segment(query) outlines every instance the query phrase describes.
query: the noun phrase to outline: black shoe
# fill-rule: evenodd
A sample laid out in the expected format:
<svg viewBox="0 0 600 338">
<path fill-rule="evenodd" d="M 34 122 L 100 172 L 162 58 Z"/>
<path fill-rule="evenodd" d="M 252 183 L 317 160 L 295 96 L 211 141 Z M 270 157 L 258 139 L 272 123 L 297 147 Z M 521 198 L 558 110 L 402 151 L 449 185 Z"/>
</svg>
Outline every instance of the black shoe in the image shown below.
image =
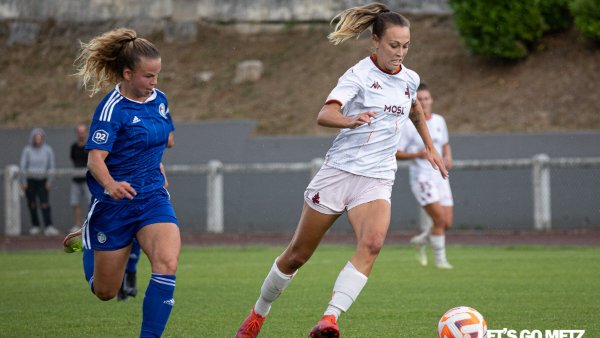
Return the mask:
<svg viewBox="0 0 600 338">
<path fill-rule="evenodd" d="M 128 299 L 129 298 L 129 294 L 126 288 L 125 283 L 125 278 L 124 278 L 121 286 L 118 292 L 117 296 L 117 300 L 120 301 L 124 301 Z"/>
<path fill-rule="evenodd" d="M 133 272 L 125 271 L 125 276 L 124 280 L 126 287 L 127 295 L 135 298 L 138 292 L 136 285 L 136 280 L 137 280 L 136 276 L 136 272 Z"/>
</svg>

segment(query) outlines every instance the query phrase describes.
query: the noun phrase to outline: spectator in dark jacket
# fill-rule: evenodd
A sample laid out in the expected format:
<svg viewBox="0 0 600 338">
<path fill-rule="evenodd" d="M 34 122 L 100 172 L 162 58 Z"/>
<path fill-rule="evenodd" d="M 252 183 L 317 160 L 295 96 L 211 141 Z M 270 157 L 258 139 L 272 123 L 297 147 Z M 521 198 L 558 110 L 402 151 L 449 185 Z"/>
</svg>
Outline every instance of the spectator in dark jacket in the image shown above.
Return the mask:
<svg viewBox="0 0 600 338">
<path fill-rule="evenodd" d="M 82 227 L 82 221 L 81 206 L 82 202 L 87 205 L 91 199 L 91 195 L 87 186 L 85 174 L 73 177 L 72 179 L 70 191 L 70 204 L 73 209 L 74 224 L 71 232 L 76 231 Z M 75 127 L 76 141 L 71 145 L 70 152 L 70 158 L 75 168 L 87 168 L 88 151 L 85 148 L 88 133 L 86 124 L 80 123 Z"/>
</svg>

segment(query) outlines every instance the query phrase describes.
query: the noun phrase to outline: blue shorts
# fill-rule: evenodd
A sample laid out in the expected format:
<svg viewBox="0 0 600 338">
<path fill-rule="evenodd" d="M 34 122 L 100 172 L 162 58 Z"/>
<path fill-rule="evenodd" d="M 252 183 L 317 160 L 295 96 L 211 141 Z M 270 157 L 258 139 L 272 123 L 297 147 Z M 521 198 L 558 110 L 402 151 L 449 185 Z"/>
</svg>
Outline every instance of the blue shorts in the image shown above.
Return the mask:
<svg viewBox="0 0 600 338">
<path fill-rule="evenodd" d="M 86 220 L 82 229 L 82 239 L 84 248 L 102 251 L 110 251 L 120 249 L 129 245 L 139 230 L 147 225 L 158 223 L 171 223 L 178 224 L 175 214 L 169 199 L 169 194 L 164 188 L 152 193 L 145 199 L 127 204 L 118 204 L 103 202 L 95 198 L 92 199 L 92 203 Z"/>
</svg>

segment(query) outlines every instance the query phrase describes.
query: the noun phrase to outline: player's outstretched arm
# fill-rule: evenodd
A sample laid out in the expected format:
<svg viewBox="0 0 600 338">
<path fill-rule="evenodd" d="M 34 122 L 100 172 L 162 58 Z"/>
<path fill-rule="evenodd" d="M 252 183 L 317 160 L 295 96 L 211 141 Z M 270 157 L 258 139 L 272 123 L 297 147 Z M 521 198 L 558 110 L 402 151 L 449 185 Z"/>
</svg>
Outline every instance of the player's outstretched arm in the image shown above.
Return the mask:
<svg viewBox="0 0 600 338">
<path fill-rule="evenodd" d="M 175 143 L 174 136 L 173 132 L 170 132 L 168 136 L 168 139 L 166 147 L 168 148 L 172 148 L 173 147 Z"/>
<path fill-rule="evenodd" d="M 137 194 L 134 188 L 127 182 L 117 182 L 110 174 L 106 165 L 105 160 L 109 153 L 107 151 L 96 149 L 91 149 L 88 155 L 88 168 L 96 180 L 105 190 L 112 199 L 124 199 L 122 198 L 132 199 Z"/>
<path fill-rule="evenodd" d="M 424 149 L 416 153 L 411 153 L 400 150 L 397 150 L 395 155 L 397 160 L 412 160 L 417 158 L 422 159 L 426 159 L 427 153 Z"/>
<path fill-rule="evenodd" d="M 425 146 L 425 150 L 427 154 L 426 157 L 431 164 L 435 169 L 439 170 L 443 178 L 448 178 L 448 172 L 439 154 L 433 145 L 431 137 L 429 133 L 422 108 L 419 102 L 417 101 L 412 105 L 409 117 L 416 128 L 423 141 Z"/>
<path fill-rule="evenodd" d="M 164 178 L 164 184 L 163 186 L 165 189 L 168 188 L 168 182 L 167 175 L 163 164 L 161 161 L 160 166 L 160 170 Z"/>
<path fill-rule="evenodd" d="M 450 170 L 452 167 L 452 153 L 450 143 L 446 143 L 443 147 L 442 150 L 444 163 L 447 169 Z"/>
<path fill-rule="evenodd" d="M 362 125 L 371 123 L 371 118 L 376 116 L 376 112 L 365 112 L 353 117 L 344 116 L 341 111 L 341 106 L 336 102 L 330 102 L 332 103 L 325 104 L 320 111 L 317 118 L 317 123 L 321 126 L 333 128 L 348 128 L 353 129 Z"/>
</svg>

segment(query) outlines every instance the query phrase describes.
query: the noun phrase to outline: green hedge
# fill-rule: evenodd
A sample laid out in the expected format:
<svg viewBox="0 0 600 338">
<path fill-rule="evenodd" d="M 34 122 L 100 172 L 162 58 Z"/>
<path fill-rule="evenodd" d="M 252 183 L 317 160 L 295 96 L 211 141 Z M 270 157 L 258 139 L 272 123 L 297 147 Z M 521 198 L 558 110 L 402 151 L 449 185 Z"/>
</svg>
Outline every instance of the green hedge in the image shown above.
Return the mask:
<svg viewBox="0 0 600 338">
<path fill-rule="evenodd" d="M 547 27 L 539 7 L 537 1 L 506 0 L 482 0 L 478 1 L 470 0 L 450 0 L 449 3 L 454 12 L 455 22 L 467 47 L 476 54 L 506 59 L 519 59 L 524 58 L 540 39 Z"/>
<path fill-rule="evenodd" d="M 585 38 L 593 42 L 600 43 L 600 0 L 572 0 L 570 7 L 571 12 L 575 18 L 575 25 L 577 29 L 582 35 Z"/>
<path fill-rule="evenodd" d="M 538 6 L 549 31 L 554 32 L 564 31 L 570 28 L 573 22 L 573 17 L 570 12 L 569 5 L 572 0 L 538 0 Z"/>
</svg>

